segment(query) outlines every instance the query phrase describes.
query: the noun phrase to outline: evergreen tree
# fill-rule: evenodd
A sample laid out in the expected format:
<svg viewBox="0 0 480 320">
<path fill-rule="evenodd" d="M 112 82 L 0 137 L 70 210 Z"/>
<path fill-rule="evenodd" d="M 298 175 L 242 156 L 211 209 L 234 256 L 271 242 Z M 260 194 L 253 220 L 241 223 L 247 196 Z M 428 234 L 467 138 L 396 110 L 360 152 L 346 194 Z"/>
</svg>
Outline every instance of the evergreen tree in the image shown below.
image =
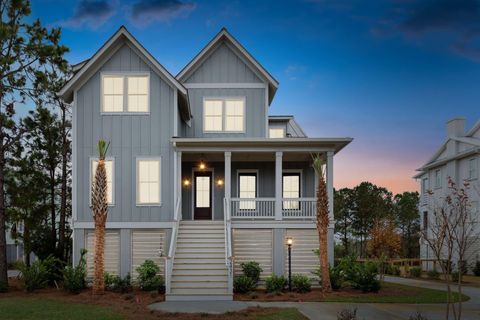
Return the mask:
<svg viewBox="0 0 480 320">
<path fill-rule="evenodd" d="M 345 255 L 349 255 L 351 250 L 350 246 L 351 242 L 351 231 L 354 211 L 353 213 L 353 190 L 348 188 L 342 188 L 342 189 L 334 191 L 334 209 L 335 229 L 335 233 L 339 236 L 342 243 Z"/>
<path fill-rule="evenodd" d="M 418 209 L 419 196 L 418 192 L 404 192 L 404 193 L 396 195 L 394 199 L 395 207 L 395 213 L 397 225 L 401 232 L 402 256 L 406 258 L 418 258 L 420 254 L 420 248 L 419 244 L 420 236 L 420 219 Z"/>
</svg>

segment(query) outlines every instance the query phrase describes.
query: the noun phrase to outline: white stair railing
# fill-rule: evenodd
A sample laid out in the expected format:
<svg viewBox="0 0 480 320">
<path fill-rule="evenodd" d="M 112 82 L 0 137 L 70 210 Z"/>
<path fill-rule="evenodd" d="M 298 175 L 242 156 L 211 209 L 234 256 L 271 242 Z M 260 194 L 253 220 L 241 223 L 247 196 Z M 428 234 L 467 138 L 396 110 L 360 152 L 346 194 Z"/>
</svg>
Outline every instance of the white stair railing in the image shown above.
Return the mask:
<svg viewBox="0 0 480 320">
<path fill-rule="evenodd" d="M 174 259 L 177 239 L 178 235 L 179 226 L 182 216 L 180 210 L 181 199 L 182 198 L 178 197 L 175 207 L 174 216 L 174 223 L 170 239 L 170 244 L 168 254 L 165 260 L 165 288 L 166 294 L 171 293 L 171 275 L 172 275 Z"/>
<path fill-rule="evenodd" d="M 228 279 L 228 292 L 233 294 L 233 266 L 232 247 L 231 224 L 230 201 L 224 197 L 224 220 L 225 242 L 225 263 L 227 268 L 228 274 L 227 273 Z"/>
</svg>

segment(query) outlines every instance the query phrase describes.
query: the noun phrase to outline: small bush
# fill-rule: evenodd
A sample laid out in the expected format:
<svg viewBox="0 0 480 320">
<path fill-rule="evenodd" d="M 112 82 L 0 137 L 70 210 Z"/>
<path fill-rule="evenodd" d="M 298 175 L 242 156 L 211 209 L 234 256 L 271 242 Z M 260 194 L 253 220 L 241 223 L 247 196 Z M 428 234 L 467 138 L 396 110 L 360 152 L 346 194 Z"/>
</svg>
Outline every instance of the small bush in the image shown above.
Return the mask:
<svg viewBox="0 0 480 320">
<path fill-rule="evenodd" d="M 260 278 L 260 275 L 263 270 L 257 262 L 254 261 L 251 261 L 247 262 L 241 263 L 241 267 L 244 275 L 250 278 L 257 284 Z"/>
<path fill-rule="evenodd" d="M 53 285 L 57 283 L 63 279 L 63 270 L 65 267 L 65 263 L 61 260 L 52 255 L 47 256 L 42 262 L 45 267 L 47 271 L 47 276 L 49 285 Z"/>
<path fill-rule="evenodd" d="M 81 254 L 80 260 L 77 266 L 73 267 L 69 265 L 63 270 L 63 288 L 67 291 L 71 293 L 76 294 L 80 293 L 80 291 L 86 287 L 86 280 L 85 282 L 86 274 L 86 263 L 85 256 L 88 250 L 82 249 Z"/>
<path fill-rule="evenodd" d="M 472 272 L 473 272 L 475 276 L 480 276 L 480 261 L 477 260 L 474 267 L 472 268 Z"/>
<path fill-rule="evenodd" d="M 255 290 L 256 286 L 256 282 L 251 278 L 245 275 L 241 275 L 243 276 L 235 277 L 233 285 L 234 287 L 234 292 L 239 293 L 247 293 L 252 291 Z"/>
<path fill-rule="evenodd" d="M 439 272 L 434 269 L 435 270 L 429 270 L 427 273 L 427 277 L 430 279 L 434 280 L 438 280 L 440 277 L 440 276 Z"/>
<path fill-rule="evenodd" d="M 278 293 L 284 291 L 288 283 L 288 280 L 283 276 L 272 275 L 268 277 L 267 276 L 265 286 L 266 284 L 266 289 L 267 293 Z"/>
<path fill-rule="evenodd" d="M 420 278 L 422 273 L 422 268 L 420 267 L 414 267 L 410 268 L 410 276 L 414 278 Z"/>
<path fill-rule="evenodd" d="M 160 268 L 151 260 L 146 260 L 143 264 L 136 268 L 136 270 L 138 273 L 138 280 L 140 288 L 145 291 L 151 291 L 155 290 L 161 293 L 165 293 L 165 286 L 163 277 L 160 275 L 158 275 Z"/>
<path fill-rule="evenodd" d="M 334 267 L 329 267 L 330 280 L 331 284 L 333 290 L 337 290 L 342 288 L 344 280 L 344 274 L 342 269 L 338 266 Z"/>
<path fill-rule="evenodd" d="M 303 293 L 310 292 L 311 290 L 311 282 L 309 278 L 307 276 L 299 274 L 296 274 L 292 276 L 292 290 L 293 290 L 299 293 Z"/>
<path fill-rule="evenodd" d="M 344 309 L 337 313 L 337 320 L 357 320 L 357 310 L 356 308 L 354 309 Z"/>
<path fill-rule="evenodd" d="M 132 289 L 131 281 L 131 277 L 129 273 L 123 278 L 119 276 L 110 274 L 105 272 L 104 276 L 105 286 L 107 289 L 115 292 L 124 293 L 130 292 Z"/>
<path fill-rule="evenodd" d="M 38 261 L 33 262 L 30 267 L 26 266 L 22 266 L 21 270 L 23 279 L 24 281 L 25 289 L 30 292 L 37 289 L 41 289 L 47 287 L 48 283 L 48 278 L 49 274 L 47 269 L 41 260 L 36 260 Z"/>
<path fill-rule="evenodd" d="M 105 272 L 104 275 L 104 280 L 105 288 L 111 290 L 113 290 L 114 286 L 114 284 L 116 281 L 116 279 L 118 276 L 111 274 L 107 272 Z"/>
<path fill-rule="evenodd" d="M 24 264 L 22 260 L 18 260 L 10 262 L 7 265 L 8 270 L 20 270 L 21 268 Z"/>
<path fill-rule="evenodd" d="M 363 291 L 361 292 L 377 292 L 380 290 L 381 286 L 380 282 L 377 278 L 377 269 L 374 264 L 370 263 L 365 263 L 363 264 L 357 264 L 354 269 L 350 271 L 348 278 L 353 288 L 358 289 Z"/>
</svg>

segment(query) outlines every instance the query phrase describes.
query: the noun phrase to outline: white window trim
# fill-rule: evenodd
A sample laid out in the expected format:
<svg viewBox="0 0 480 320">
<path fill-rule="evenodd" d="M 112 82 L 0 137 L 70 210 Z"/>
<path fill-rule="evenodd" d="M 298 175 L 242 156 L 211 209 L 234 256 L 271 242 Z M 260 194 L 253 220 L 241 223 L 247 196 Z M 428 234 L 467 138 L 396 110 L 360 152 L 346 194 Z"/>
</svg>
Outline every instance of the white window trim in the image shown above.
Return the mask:
<svg viewBox="0 0 480 320">
<path fill-rule="evenodd" d="M 471 181 L 474 180 L 476 180 L 478 177 L 478 158 L 476 157 L 472 158 L 471 157 L 468 161 L 467 171 L 468 175 L 468 177 L 467 179 Z M 471 176 L 470 173 L 471 173 L 470 166 L 473 161 L 474 165 L 474 176 Z"/>
<path fill-rule="evenodd" d="M 100 114 L 103 115 L 150 115 L 150 102 L 151 98 L 150 81 L 151 81 L 150 72 L 101 72 L 100 83 Z M 105 112 L 103 107 L 103 79 L 106 77 L 119 77 L 123 77 L 123 111 L 119 112 L 113 112 L 109 111 Z M 127 77 L 134 77 L 137 76 L 142 77 L 147 76 L 147 111 L 137 112 L 128 111 L 128 84 Z"/>
<path fill-rule="evenodd" d="M 162 205 L 162 178 L 161 180 L 162 174 L 162 157 L 160 156 L 144 156 L 140 157 L 135 157 L 135 192 L 136 200 L 135 198 L 136 206 L 139 207 L 161 207 Z M 151 161 L 154 160 L 158 160 L 159 162 L 159 198 L 160 202 L 156 203 L 143 203 L 139 202 L 139 172 L 138 174 L 139 166 L 139 161 Z"/>
<path fill-rule="evenodd" d="M 89 198 L 89 206 L 92 207 L 92 190 L 93 176 L 92 167 L 93 161 L 97 161 L 100 159 L 97 157 L 92 157 L 89 157 L 89 164 L 88 162 L 89 170 L 89 192 L 88 190 Z M 106 157 L 105 160 L 108 161 L 112 161 L 112 203 L 109 203 L 108 206 L 111 207 L 115 206 L 115 157 Z"/>
<path fill-rule="evenodd" d="M 286 132 L 285 128 L 281 127 L 270 127 L 269 126 L 268 131 L 269 138 L 274 139 L 280 139 L 277 137 L 270 137 L 270 130 L 282 130 L 282 137 L 280 138 L 286 138 Z"/>
<path fill-rule="evenodd" d="M 246 105 L 246 96 L 204 96 L 202 102 L 202 128 L 203 132 L 208 134 L 212 133 L 214 134 L 223 133 L 227 133 L 240 134 L 246 132 L 246 114 L 247 110 Z M 243 100 L 243 131 L 229 131 L 225 130 L 226 122 L 226 105 L 225 100 Z M 222 100 L 222 129 L 217 131 L 213 130 L 205 130 L 205 100 Z"/>
</svg>

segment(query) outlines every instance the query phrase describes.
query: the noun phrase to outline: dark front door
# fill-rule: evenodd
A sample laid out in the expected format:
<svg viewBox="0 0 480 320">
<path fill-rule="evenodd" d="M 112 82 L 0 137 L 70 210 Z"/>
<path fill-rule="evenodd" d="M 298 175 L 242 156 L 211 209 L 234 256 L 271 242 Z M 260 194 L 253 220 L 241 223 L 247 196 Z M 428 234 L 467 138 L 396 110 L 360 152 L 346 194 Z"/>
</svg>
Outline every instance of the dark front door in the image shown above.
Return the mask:
<svg viewBox="0 0 480 320">
<path fill-rule="evenodd" d="M 194 220 L 212 220 L 212 172 L 194 172 Z"/>
</svg>

